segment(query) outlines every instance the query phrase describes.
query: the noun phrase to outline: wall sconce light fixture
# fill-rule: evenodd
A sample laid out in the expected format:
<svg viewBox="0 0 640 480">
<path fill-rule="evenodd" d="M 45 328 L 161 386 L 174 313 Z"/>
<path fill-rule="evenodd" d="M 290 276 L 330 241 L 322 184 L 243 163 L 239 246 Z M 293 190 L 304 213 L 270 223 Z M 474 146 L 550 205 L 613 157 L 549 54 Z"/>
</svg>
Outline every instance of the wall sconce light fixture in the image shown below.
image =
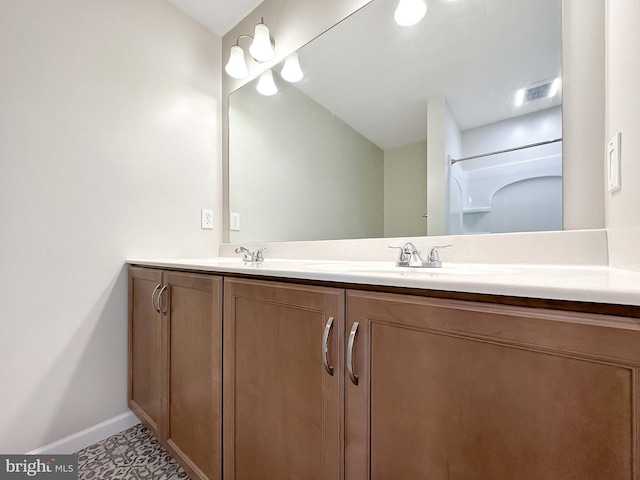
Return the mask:
<svg viewBox="0 0 640 480">
<path fill-rule="evenodd" d="M 254 39 L 248 51 L 257 62 L 265 62 L 271 60 L 275 55 L 275 46 L 272 42 L 270 35 L 269 29 L 266 24 L 263 23 L 263 18 L 261 22 L 255 26 Z"/>
<path fill-rule="evenodd" d="M 410 26 L 419 22 L 425 15 L 427 10 L 427 6 L 424 0 L 400 0 L 394 14 L 395 21 L 402 26 Z"/>
<path fill-rule="evenodd" d="M 239 41 L 244 38 L 250 38 L 253 40 L 249 48 L 249 53 L 256 62 L 261 63 L 271 60 L 275 55 L 275 44 L 271 38 L 269 29 L 261 18 L 261 22 L 255 26 L 254 36 L 244 34 L 239 36 L 235 44 L 231 47 L 229 60 L 224 69 L 231 77 L 239 79 L 245 78 L 249 72 L 245 61 L 244 50 L 239 45 Z"/>
<path fill-rule="evenodd" d="M 232 77 L 237 79 L 241 79 L 247 77 L 249 72 L 246 64 L 244 54 L 244 50 L 237 43 L 231 47 L 229 60 L 225 67 L 225 71 Z"/>
</svg>

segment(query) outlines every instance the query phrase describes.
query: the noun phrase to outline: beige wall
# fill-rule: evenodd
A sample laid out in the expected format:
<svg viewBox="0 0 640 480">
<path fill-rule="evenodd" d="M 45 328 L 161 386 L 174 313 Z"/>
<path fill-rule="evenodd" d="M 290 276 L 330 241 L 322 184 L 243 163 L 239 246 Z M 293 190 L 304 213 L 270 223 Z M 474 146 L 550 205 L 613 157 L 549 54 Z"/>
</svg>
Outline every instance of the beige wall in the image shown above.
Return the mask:
<svg viewBox="0 0 640 480">
<path fill-rule="evenodd" d="M 427 234 L 427 221 L 423 216 L 426 212 L 427 184 L 427 147 L 426 140 L 390 150 L 384 151 L 384 237 L 423 236 Z"/>
<path fill-rule="evenodd" d="M 0 18 L 0 90 L 3 99 L 0 114 L 0 350 L 0 453 L 19 453 L 30 451 L 127 411 L 126 400 L 127 328 L 127 286 L 124 262 L 127 257 L 182 256 L 211 256 L 217 253 L 220 230 L 200 230 L 199 209 L 212 208 L 220 216 L 220 39 L 163 0 L 22 0 L 3 2 Z"/>
<path fill-rule="evenodd" d="M 246 86 L 232 95 L 229 113 L 231 146 L 230 157 L 230 210 L 240 214 L 240 231 L 230 231 L 230 241 L 235 243 L 265 241 L 339 239 L 383 236 L 384 225 L 383 212 L 383 151 L 295 87 L 279 78 L 274 78 L 279 88 L 277 95 L 266 97 L 257 92 L 254 83 Z"/>
<path fill-rule="evenodd" d="M 607 0 L 607 141 L 619 130 L 622 134 L 621 189 L 612 193 L 605 192 L 606 204 L 606 224 L 608 231 L 610 264 L 615 267 L 632 269 L 640 272 L 640 62 L 640 2 L 636 0 Z"/>
</svg>

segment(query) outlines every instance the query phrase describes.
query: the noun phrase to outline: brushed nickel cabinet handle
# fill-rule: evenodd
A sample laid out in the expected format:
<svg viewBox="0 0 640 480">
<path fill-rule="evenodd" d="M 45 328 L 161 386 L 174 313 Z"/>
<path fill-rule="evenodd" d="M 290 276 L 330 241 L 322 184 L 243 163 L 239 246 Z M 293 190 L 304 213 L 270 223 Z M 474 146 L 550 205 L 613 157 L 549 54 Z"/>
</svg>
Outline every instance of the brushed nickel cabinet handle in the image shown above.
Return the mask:
<svg viewBox="0 0 640 480">
<path fill-rule="evenodd" d="M 359 322 L 354 322 L 349 336 L 347 352 L 347 366 L 349 375 L 351 380 L 354 385 L 358 385 L 358 375 L 354 374 L 353 361 L 353 351 L 355 339 L 359 325 Z"/>
<path fill-rule="evenodd" d="M 329 364 L 328 357 L 328 341 L 330 332 L 334 321 L 334 317 L 329 317 L 325 327 L 322 342 L 322 357 L 324 366 L 327 372 L 331 375 L 333 375 L 334 367 Z"/>
<path fill-rule="evenodd" d="M 156 303 L 155 299 L 155 295 L 158 290 L 161 286 L 161 284 L 158 284 L 153 291 L 151 297 L 151 302 L 153 307 L 156 312 L 160 313 L 160 310 Z"/>
<path fill-rule="evenodd" d="M 165 284 L 160 291 L 157 297 L 158 301 L 157 302 L 159 308 L 159 312 L 165 315 L 166 315 L 167 311 L 162 307 L 161 301 L 163 293 L 164 293 L 168 286 L 169 285 Z"/>
</svg>

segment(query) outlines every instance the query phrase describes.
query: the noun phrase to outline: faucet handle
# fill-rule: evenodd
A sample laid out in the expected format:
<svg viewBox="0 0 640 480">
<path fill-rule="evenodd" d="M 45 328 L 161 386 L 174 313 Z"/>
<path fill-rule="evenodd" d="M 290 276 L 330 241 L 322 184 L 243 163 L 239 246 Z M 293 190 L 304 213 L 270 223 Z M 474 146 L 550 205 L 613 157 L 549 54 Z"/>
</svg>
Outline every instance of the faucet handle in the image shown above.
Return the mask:
<svg viewBox="0 0 640 480">
<path fill-rule="evenodd" d="M 429 253 L 427 260 L 423 262 L 423 267 L 432 268 L 442 268 L 442 263 L 439 257 L 438 250 L 441 249 L 451 248 L 453 246 L 450 244 L 448 245 L 444 245 L 436 246 L 432 247 Z"/>
<path fill-rule="evenodd" d="M 267 247 L 263 247 L 258 249 L 257 250 L 255 256 L 255 262 L 263 262 L 264 260 L 264 256 L 263 251 L 267 251 Z"/>
<path fill-rule="evenodd" d="M 401 247 L 390 245 L 389 244 L 388 248 L 393 249 L 397 249 L 399 250 L 399 254 L 398 258 L 396 262 L 396 266 L 403 267 L 409 266 L 410 260 L 411 259 L 406 257 L 405 246 Z"/>
</svg>

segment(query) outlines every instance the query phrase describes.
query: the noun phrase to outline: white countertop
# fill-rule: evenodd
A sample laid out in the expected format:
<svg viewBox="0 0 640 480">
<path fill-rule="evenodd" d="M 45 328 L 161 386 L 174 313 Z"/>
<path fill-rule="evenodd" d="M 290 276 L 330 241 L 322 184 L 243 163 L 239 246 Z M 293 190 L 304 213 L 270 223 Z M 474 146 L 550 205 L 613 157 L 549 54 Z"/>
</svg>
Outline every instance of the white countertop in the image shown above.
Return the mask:
<svg viewBox="0 0 640 480">
<path fill-rule="evenodd" d="M 496 264 L 445 263 L 442 269 L 395 267 L 394 262 L 350 262 L 346 261 L 269 259 L 260 264 L 245 263 L 239 258 L 220 257 L 211 259 L 130 259 L 127 263 L 146 266 L 220 273 L 230 273 L 347 283 L 411 288 L 532 298 L 640 306 L 640 273 L 599 266 L 583 266 Z"/>
</svg>

